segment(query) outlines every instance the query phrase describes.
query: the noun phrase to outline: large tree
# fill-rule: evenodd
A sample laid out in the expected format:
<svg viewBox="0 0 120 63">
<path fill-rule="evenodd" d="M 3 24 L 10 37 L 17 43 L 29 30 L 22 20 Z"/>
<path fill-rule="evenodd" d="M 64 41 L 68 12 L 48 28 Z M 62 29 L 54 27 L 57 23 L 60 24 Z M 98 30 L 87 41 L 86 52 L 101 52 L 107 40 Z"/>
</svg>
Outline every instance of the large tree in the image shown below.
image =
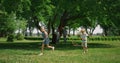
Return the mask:
<svg viewBox="0 0 120 63">
<path fill-rule="evenodd" d="M 96 20 L 95 19 L 99 14 L 99 10 L 98 5 L 99 7 L 99 1 L 97 0 L 91 0 L 93 1 L 89 0 L 69 0 L 71 1 L 67 0 L 63 0 L 57 1 L 59 0 L 54 0 L 53 3 L 53 4 L 55 7 L 54 17 L 53 15 L 54 19 L 53 17 L 54 21 L 53 19 L 54 23 L 55 21 L 59 21 L 59 25 L 58 28 L 61 36 L 62 34 L 63 29 L 61 28 L 64 28 L 69 22 L 69 25 L 71 21 L 72 24 L 68 26 L 71 26 L 77 23 L 78 25 L 78 23 L 82 25 L 86 24 L 84 25 L 87 27 L 91 27 L 95 28 L 95 24 L 96 26 L 95 22 Z M 81 24 L 81 22 L 82 21 L 85 23 Z M 89 19 L 90 20 L 87 19 L 88 17 Z M 79 21 L 76 21 L 77 20 Z"/>
<path fill-rule="evenodd" d="M 4 37 L 8 35 L 9 34 L 10 34 L 14 33 L 17 28 L 16 25 L 17 27 L 17 23 L 15 19 L 15 14 L 11 13 L 13 14 L 8 15 L 2 14 L 0 18 L 0 27 L 1 25 L 0 30 L 0 36 L 3 37 L 4 35 Z"/>
<path fill-rule="evenodd" d="M 119 33 L 119 28 L 120 28 L 118 24 L 116 23 L 119 23 L 120 18 L 119 20 L 120 14 L 119 10 L 120 12 L 119 6 L 120 8 L 120 0 L 100 0 L 100 6 L 99 6 L 101 10 L 101 13 L 98 20 L 99 20 L 99 22 L 102 27 L 104 31 L 105 35 L 109 35 L 108 31 L 109 33 L 109 31 L 113 32 L 115 32 L 111 30 L 116 30 L 117 28 L 117 32 L 114 33 Z"/>
<path fill-rule="evenodd" d="M 39 28 L 39 22 L 43 22 L 47 25 L 49 30 L 48 31 L 50 34 L 50 29 L 52 29 L 53 40 L 55 36 L 55 31 L 57 28 L 61 36 L 62 34 L 63 28 L 66 26 L 68 26 L 72 28 L 75 28 L 79 26 L 84 26 L 86 29 L 89 28 L 91 29 L 91 34 L 96 26 L 96 23 L 100 24 L 103 28 L 105 30 L 107 30 L 108 27 L 111 26 L 114 28 L 118 29 L 119 23 L 118 25 L 120 18 L 119 20 L 120 14 L 119 10 L 120 3 L 119 5 L 120 0 L 101 0 L 68 0 L 9 0 L 1 0 L 2 10 L 8 14 L 14 13 L 15 14 L 17 18 L 15 19 L 24 18 L 26 19 L 28 24 L 27 26 L 31 31 L 36 25 L 39 30 L 40 26 Z M 53 41 L 55 41 L 54 39 Z"/>
</svg>

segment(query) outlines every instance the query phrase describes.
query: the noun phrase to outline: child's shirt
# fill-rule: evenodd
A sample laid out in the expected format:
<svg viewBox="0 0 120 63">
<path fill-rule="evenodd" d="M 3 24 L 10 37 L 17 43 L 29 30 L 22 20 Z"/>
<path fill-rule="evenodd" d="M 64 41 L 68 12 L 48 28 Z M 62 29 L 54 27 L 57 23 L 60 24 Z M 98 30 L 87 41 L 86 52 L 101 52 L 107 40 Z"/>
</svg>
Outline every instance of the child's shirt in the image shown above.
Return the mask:
<svg viewBox="0 0 120 63">
<path fill-rule="evenodd" d="M 83 41 L 87 42 L 87 38 L 88 34 L 86 33 L 82 34 L 81 33 L 81 37 L 82 41 Z"/>
<path fill-rule="evenodd" d="M 49 37 L 48 36 L 47 34 L 44 33 L 46 32 L 42 32 L 42 36 L 44 40 L 45 39 Z"/>
</svg>

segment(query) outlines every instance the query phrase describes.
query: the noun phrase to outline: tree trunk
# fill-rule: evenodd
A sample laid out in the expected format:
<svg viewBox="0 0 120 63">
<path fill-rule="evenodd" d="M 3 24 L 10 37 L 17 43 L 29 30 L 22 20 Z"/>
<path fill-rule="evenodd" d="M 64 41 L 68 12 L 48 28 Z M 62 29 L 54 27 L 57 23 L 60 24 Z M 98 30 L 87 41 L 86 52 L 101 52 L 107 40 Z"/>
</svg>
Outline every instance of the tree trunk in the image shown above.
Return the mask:
<svg viewBox="0 0 120 63">
<path fill-rule="evenodd" d="M 108 31 L 105 27 L 104 29 L 104 35 L 107 36 L 108 36 L 107 30 Z"/>
<path fill-rule="evenodd" d="M 32 30 L 30 26 L 29 29 L 29 35 L 32 36 Z"/>
<path fill-rule="evenodd" d="M 25 37 L 25 34 L 26 30 L 22 30 L 22 33 Z"/>
<path fill-rule="evenodd" d="M 57 40 L 55 32 L 54 23 L 57 17 L 57 14 L 55 14 L 53 20 L 51 24 L 49 21 L 48 25 L 52 24 L 51 25 L 52 29 L 52 43 L 55 44 L 56 44 L 56 40 Z M 49 27 L 50 29 L 50 26 Z"/>
<path fill-rule="evenodd" d="M 68 36 L 70 36 L 70 34 L 71 28 L 69 26 Z"/>
<path fill-rule="evenodd" d="M 93 29 L 92 30 L 90 34 L 91 35 L 93 35 L 93 30 L 94 32 L 95 28 Z"/>
<path fill-rule="evenodd" d="M 73 36 L 75 36 L 75 29 L 73 27 Z"/>
<path fill-rule="evenodd" d="M 5 36 L 4 32 L 0 32 L 0 37 L 4 37 Z"/>
<path fill-rule="evenodd" d="M 120 36 L 120 30 L 118 30 L 118 36 Z"/>
<path fill-rule="evenodd" d="M 66 17 L 67 19 L 68 14 L 66 10 L 65 10 L 62 16 L 61 15 L 60 23 L 59 27 L 58 27 L 60 35 L 61 37 L 63 33 L 62 32 L 64 27 L 66 26 L 67 22 Z"/>
<path fill-rule="evenodd" d="M 40 34 L 38 28 L 37 31 L 37 35 L 39 38 Z"/>
<path fill-rule="evenodd" d="M 54 27 L 52 25 L 52 44 L 56 44 L 56 40 L 57 38 L 56 37 L 58 36 L 56 36 Z"/>
<path fill-rule="evenodd" d="M 47 28 L 48 28 L 48 36 L 50 32 L 50 24 L 51 26 L 50 20 L 49 20 Z"/>
<path fill-rule="evenodd" d="M 25 36 L 28 36 L 27 27 L 25 31 Z"/>
<path fill-rule="evenodd" d="M 106 29 L 105 32 L 105 36 L 107 36 L 108 35 Z"/>
</svg>

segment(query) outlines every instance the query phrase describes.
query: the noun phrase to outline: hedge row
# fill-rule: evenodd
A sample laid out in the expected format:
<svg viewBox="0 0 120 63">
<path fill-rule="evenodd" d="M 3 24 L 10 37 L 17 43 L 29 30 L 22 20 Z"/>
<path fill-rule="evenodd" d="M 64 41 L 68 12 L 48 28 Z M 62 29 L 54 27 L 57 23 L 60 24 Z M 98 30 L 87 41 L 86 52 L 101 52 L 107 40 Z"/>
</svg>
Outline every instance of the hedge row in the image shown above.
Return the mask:
<svg viewBox="0 0 120 63">
<path fill-rule="evenodd" d="M 100 36 L 102 37 L 88 37 L 88 40 L 93 41 L 109 41 L 120 40 L 120 36 L 116 36 L 108 37 L 104 36 L 106 37 Z M 42 40 L 44 38 L 36 37 L 25 37 L 26 40 Z M 67 40 L 81 40 L 78 38 L 67 38 Z M 64 38 L 60 38 L 60 40 L 64 40 Z M 50 39 L 51 39 L 51 38 L 50 37 Z"/>
<path fill-rule="evenodd" d="M 41 37 L 26 37 L 23 39 L 30 40 L 43 40 L 43 38 Z M 63 38 L 60 38 L 60 40 L 63 40 Z M 69 40 L 68 37 L 67 40 Z M 76 40 L 78 39 L 76 38 L 75 38 Z M 51 37 L 50 40 L 52 39 Z"/>
<path fill-rule="evenodd" d="M 26 37 L 23 39 L 30 40 L 42 40 L 44 38 L 36 37 Z"/>
<path fill-rule="evenodd" d="M 101 37 L 89 37 L 89 40 L 93 41 L 97 41 L 95 40 L 100 41 L 109 41 L 120 40 L 120 37 L 118 36 L 106 37 L 107 36 L 103 37 L 105 36 Z"/>
</svg>

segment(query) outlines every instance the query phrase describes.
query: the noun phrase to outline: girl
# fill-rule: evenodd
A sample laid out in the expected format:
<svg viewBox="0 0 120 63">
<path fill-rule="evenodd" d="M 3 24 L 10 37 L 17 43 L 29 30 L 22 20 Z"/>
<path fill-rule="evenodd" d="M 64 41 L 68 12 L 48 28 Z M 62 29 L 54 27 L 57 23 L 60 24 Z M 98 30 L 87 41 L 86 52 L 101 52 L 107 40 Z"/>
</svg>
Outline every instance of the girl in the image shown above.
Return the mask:
<svg viewBox="0 0 120 63">
<path fill-rule="evenodd" d="M 44 46 L 46 45 L 47 47 L 52 49 L 54 52 L 54 48 L 56 47 L 52 46 L 49 46 L 49 43 L 50 41 L 48 37 L 48 34 L 44 27 L 41 27 L 40 29 L 41 33 L 42 31 L 43 41 L 41 49 L 41 53 L 38 55 L 43 55 Z"/>
<path fill-rule="evenodd" d="M 83 48 L 84 53 L 86 53 L 88 51 L 87 48 L 87 38 L 88 34 L 86 33 L 85 29 L 81 29 L 81 37 L 82 43 L 81 44 Z"/>
</svg>

